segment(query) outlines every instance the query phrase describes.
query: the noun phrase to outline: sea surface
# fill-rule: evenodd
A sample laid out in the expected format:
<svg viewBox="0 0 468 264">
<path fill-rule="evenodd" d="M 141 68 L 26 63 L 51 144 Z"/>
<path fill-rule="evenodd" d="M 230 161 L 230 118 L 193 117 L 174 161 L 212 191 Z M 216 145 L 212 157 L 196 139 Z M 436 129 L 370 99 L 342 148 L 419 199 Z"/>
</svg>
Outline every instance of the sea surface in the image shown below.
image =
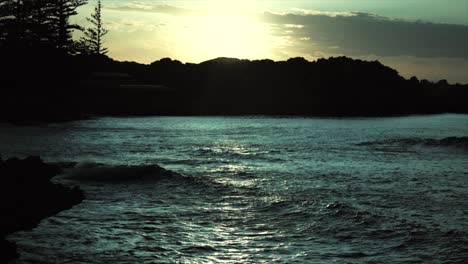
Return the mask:
<svg viewBox="0 0 468 264">
<path fill-rule="evenodd" d="M 48 162 L 59 162 L 66 170 L 55 181 L 82 187 L 87 197 L 81 204 L 42 221 L 34 230 L 15 233 L 8 238 L 17 242 L 21 256 L 17 263 L 348 263 L 468 263 L 468 115 L 442 115 L 381 118 L 335 118 L 196 117 L 104 118 L 43 126 L 17 127 L 0 123 L 0 152 L 4 159 L 13 156 L 39 155 Z M 161 173 L 156 164 L 179 174 Z"/>
</svg>

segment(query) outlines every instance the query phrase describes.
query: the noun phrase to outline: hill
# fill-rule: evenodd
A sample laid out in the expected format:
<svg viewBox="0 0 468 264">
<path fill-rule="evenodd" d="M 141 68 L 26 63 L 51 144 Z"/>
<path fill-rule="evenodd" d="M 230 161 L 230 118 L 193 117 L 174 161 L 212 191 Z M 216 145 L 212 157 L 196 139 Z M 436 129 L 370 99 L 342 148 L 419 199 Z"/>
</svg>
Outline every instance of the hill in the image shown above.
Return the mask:
<svg viewBox="0 0 468 264">
<path fill-rule="evenodd" d="M 286 61 L 258 60 L 251 61 L 228 58 L 218 58 L 197 64 L 185 63 L 167 58 L 146 65 L 133 62 L 118 62 L 104 56 L 75 56 L 54 53 L 48 54 L 35 52 L 18 56 L 7 53 L 1 64 L 5 76 L 1 92 L 6 99 L 0 110 L 0 119 L 13 121 L 22 120 L 37 120 L 56 121 L 80 118 L 91 115 L 274 115 L 329 116 L 378 116 L 443 113 L 468 113 L 468 85 L 450 84 L 446 81 L 432 82 L 414 77 L 408 80 L 399 75 L 397 71 L 376 61 L 365 61 L 342 57 L 323 59 L 310 62 L 302 58 L 292 58 Z"/>
</svg>

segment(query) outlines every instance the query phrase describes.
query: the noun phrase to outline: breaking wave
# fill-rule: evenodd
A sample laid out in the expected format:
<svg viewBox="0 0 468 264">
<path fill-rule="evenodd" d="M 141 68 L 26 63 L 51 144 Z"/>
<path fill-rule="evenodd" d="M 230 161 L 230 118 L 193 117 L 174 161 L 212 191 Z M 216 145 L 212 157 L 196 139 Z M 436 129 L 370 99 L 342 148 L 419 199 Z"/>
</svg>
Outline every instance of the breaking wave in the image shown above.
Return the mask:
<svg viewBox="0 0 468 264">
<path fill-rule="evenodd" d="M 356 145 L 363 146 L 374 146 L 397 145 L 421 146 L 438 147 L 450 147 L 454 148 L 461 149 L 468 151 L 468 137 L 446 137 L 448 138 L 436 139 L 425 139 L 411 138 L 395 139 L 391 139 L 380 141 L 372 141 L 359 143 Z"/>
<path fill-rule="evenodd" d="M 172 177 L 186 177 L 176 173 L 165 169 L 155 164 L 149 165 L 110 165 L 88 162 L 78 163 L 74 166 L 65 170 L 64 177 L 70 179 L 81 181 L 106 182 L 118 182 L 159 180 Z"/>
</svg>

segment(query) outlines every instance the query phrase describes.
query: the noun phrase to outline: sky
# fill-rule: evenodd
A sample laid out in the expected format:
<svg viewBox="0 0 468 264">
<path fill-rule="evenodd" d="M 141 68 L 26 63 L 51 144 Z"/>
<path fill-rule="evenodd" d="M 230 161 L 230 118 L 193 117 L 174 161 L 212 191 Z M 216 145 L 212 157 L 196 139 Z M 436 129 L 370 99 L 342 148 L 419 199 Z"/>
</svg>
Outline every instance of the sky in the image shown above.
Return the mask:
<svg viewBox="0 0 468 264">
<path fill-rule="evenodd" d="M 377 60 L 397 70 L 404 77 L 416 76 L 421 79 L 437 80 L 446 79 L 452 83 L 468 83 L 468 0 L 276 0 L 220 0 L 212 1 L 192 0 L 188 1 L 172 0 L 102 0 L 104 25 L 110 31 L 104 41 L 109 50 L 109 56 L 115 59 L 148 63 L 167 57 L 185 62 L 197 63 L 219 57 L 233 57 L 243 59 L 261 59 L 286 60 L 291 57 L 303 57 L 309 60 L 334 56 L 345 56 L 368 60 Z M 88 5 L 80 8 L 79 15 L 74 18 L 79 24 L 88 25 L 85 19 L 92 11 L 96 0 L 90 0 Z"/>
</svg>

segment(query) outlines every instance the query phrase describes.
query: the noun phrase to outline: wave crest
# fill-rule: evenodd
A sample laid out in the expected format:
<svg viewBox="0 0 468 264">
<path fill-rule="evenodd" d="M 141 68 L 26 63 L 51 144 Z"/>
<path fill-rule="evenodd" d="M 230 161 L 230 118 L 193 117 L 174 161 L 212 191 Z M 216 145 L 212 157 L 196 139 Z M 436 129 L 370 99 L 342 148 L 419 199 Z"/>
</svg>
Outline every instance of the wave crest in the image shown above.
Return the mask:
<svg viewBox="0 0 468 264">
<path fill-rule="evenodd" d="M 77 163 L 74 167 L 67 169 L 64 175 L 65 178 L 81 181 L 110 182 L 135 181 L 160 180 L 165 178 L 174 177 L 182 177 L 182 175 L 176 173 L 165 169 L 155 164 L 149 165 L 110 165 L 85 162 L 87 163 Z"/>
<path fill-rule="evenodd" d="M 451 147 L 461 149 L 468 151 L 468 137 L 446 137 L 448 138 L 436 139 L 422 139 L 414 138 L 392 139 L 380 141 L 374 141 L 364 142 L 356 145 L 363 146 L 372 146 L 395 145 L 408 145 L 413 146 L 420 145 L 434 147 Z"/>
</svg>

